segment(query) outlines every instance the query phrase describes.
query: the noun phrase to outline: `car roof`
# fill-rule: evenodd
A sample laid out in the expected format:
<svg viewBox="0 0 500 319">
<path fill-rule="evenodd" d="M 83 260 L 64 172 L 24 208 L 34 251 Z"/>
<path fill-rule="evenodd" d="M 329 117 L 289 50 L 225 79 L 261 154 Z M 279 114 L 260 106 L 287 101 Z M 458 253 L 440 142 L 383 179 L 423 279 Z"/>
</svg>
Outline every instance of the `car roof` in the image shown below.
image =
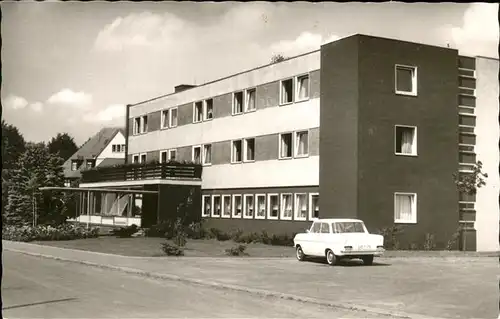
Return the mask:
<svg viewBox="0 0 500 319">
<path fill-rule="evenodd" d="M 319 218 L 317 218 L 312 221 L 314 222 L 335 222 L 363 222 L 362 220 L 358 219 L 340 218 L 327 218 L 323 219 Z"/>
</svg>

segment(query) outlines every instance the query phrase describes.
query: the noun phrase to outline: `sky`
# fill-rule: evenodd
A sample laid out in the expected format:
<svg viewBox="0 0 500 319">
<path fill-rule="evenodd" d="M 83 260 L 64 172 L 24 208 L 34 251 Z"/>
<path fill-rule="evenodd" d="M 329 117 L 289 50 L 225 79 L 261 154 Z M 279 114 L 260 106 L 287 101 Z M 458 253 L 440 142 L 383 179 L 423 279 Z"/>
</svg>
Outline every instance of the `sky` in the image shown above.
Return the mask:
<svg viewBox="0 0 500 319">
<path fill-rule="evenodd" d="M 124 126 L 125 104 L 131 104 L 173 92 L 174 85 L 183 84 L 199 84 L 269 63 L 271 56 L 278 53 L 291 56 L 319 49 L 320 45 L 356 33 L 360 33 L 459 49 L 461 54 L 498 58 L 498 4 L 478 3 L 421 3 L 413 4 L 393 2 L 378 3 L 236 2 L 205 3 L 185 2 L 63 2 L 1 2 L 2 13 L 2 79 L 1 94 L 3 119 L 19 128 L 27 141 L 47 141 L 59 132 L 68 132 L 79 145 L 105 126 Z"/>
</svg>

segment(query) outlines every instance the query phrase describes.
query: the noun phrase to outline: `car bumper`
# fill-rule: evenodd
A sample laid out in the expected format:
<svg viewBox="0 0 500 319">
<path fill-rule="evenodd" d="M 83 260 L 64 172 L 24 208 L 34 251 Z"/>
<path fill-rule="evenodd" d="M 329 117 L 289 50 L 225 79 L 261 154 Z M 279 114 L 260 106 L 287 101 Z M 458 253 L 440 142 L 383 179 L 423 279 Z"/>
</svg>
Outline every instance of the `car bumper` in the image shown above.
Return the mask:
<svg viewBox="0 0 500 319">
<path fill-rule="evenodd" d="M 378 256 L 376 257 L 382 256 L 385 250 L 378 249 L 376 250 L 357 250 L 341 251 L 339 255 L 340 256 L 356 256 L 371 255 Z"/>
</svg>

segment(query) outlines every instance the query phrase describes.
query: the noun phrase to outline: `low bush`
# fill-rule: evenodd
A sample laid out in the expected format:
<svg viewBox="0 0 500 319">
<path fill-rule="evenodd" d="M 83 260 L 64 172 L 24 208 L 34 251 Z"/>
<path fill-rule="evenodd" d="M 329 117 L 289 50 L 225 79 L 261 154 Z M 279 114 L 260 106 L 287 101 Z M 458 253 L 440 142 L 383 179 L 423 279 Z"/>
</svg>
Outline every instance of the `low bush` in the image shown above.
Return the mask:
<svg viewBox="0 0 500 319">
<path fill-rule="evenodd" d="M 35 227 L 29 226 L 20 226 L 22 227 L 10 226 L 4 227 L 2 231 L 2 239 L 7 240 L 27 242 L 34 241 L 50 241 L 69 240 L 89 238 L 96 238 L 99 234 L 99 228 L 92 228 L 88 230 L 84 227 L 71 224 L 64 224 L 59 226 L 41 225 Z"/>
<path fill-rule="evenodd" d="M 379 230 L 378 233 L 384 237 L 384 247 L 388 250 L 397 250 L 400 248 L 400 244 L 397 236 L 403 232 L 403 228 L 401 226 L 397 225 L 393 225 L 393 226 L 386 227 Z"/>
<path fill-rule="evenodd" d="M 203 239 L 207 237 L 207 232 L 203 226 L 201 222 L 193 222 L 187 226 L 186 229 L 186 233 L 188 238 L 195 239 Z"/>
<path fill-rule="evenodd" d="M 112 230 L 111 233 L 116 236 L 120 238 L 128 238 L 132 237 L 132 235 L 136 233 L 139 229 L 137 225 L 133 224 L 133 225 L 125 227 L 122 227 L 115 229 Z"/>
<path fill-rule="evenodd" d="M 165 254 L 169 256 L 184 256 L 184 249 L 181 247 L 175 244 L 171 244 L 167 242 L 166 242 L 162 244 L 162 249 Z"/>
<path fill-rule="evenodd" d="M 231 235 L 227 233 L 216 228 L 210 228 L 207 235 L 208 235 L 207 237 L 208 239 L 212 239 L 214 238 L 218 240 L 219 241 L 226 241 L 231 239 Z"/>
<path fill-rule="evenodd" d="M 460 235 L 462 231 L 462 227 L 460 225 L 454 233 L 453 233 L 451 237 L 448 241 L 446 245 L 446 249 L 450 251 L 453 250 L 457 250 L 458 248 L 458 244 L 460 237 Z"/>
<path fill-rule="evenodd" d="M 423 249 L 427 251 L 434 250 L 436 246 L 434 238 L 434 235 L 429 233 L 426 233 L 425 236 L 424 244 L 423 245 Z"/>
<path fill-rule="evenodd" d="M 246 248 L 246 246 L 241 244 L 234 247 L 225 250 L 226 255 L 233 256 L 248 256 L 248 253 L 245 252 Z"/>
<path fill-rule="evenodd" d="M 146 229 L 144 233 L 146 237 L 157 237 L 170 239 L 173 238 L 174 234 L 174 230 L 175 226 L 173 222 L 169 221 L 167 222 L 163 222 Z"/>
</svg>

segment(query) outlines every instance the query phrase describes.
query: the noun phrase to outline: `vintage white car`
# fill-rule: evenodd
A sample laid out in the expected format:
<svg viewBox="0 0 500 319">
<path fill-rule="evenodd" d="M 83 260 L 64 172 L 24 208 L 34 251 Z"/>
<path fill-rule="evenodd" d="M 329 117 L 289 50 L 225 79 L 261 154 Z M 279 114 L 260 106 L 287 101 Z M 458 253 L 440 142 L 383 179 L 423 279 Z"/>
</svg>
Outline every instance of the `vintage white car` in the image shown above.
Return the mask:
<svg viewBox="0 0 500 319">
<path fill-rule="evenodd" d="M 299 261 L 303 261 L 307 256 L 320 257 L 325 257 L 329 265 L 335 265 L 340 259 L 362 259 L 365 265 L 371 265 L 375 256 L 379 257 L 385 252 L 383 245 L 384 239 L 382 235 L 370 234 L 366 228 L 362 220 L 354 219 L 316 219 L 309 230 L 304 233 L 298 233 L 294 238 L 294 246 L 296 249 L 296 256 Z"/>
</svg>

